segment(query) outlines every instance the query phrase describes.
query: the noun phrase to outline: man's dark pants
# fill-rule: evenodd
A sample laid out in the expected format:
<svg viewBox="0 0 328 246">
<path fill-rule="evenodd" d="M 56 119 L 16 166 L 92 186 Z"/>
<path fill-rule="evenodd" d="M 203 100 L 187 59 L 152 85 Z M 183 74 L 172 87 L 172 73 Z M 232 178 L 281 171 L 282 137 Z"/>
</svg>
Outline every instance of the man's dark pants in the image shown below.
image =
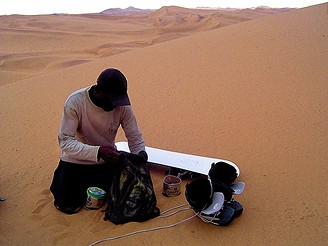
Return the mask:
<svg viewBox="0 0 328 246">
<path fill-rule="evenodd" d="M 95 164 L 76 164 L 67 162 L 60 160 L 57 168 L 54 173 L 53 180 L 50 189 L 55 199 L 55 205 L 62 207 L 80 207 L 84 205 L 86 200 L 87 192 L 88 187 L 98 187 L 104 189 L 108 194 L 112 179 L 115 172 L 116 161 L 113 161 L 113 163 Z"/>
</svg>

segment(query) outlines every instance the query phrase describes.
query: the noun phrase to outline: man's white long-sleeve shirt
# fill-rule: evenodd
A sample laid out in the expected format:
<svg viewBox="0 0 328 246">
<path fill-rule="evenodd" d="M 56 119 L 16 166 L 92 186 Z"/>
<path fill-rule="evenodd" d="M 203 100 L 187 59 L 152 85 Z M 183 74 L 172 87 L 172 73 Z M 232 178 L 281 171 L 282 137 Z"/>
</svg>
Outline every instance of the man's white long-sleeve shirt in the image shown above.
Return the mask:
<svg viewBox="0 0 328 246">
<path fill-rule="evenodd" d="M 90 87 L 76 91 L 71 94 L 65 102 L 58 137 L 61 150 L 60 159 L 67 162 L 82 164 L 95 164 L 104 162 L 102 159 L 98 160 L 98 151 L 100 146 L 111 146 L 115 147 L 115 139 L 119 126 L 122 126 L 129 145 L 131 153 L 138 153 L 142 150 L 145 150 L 144 141 L 140 130 L 138 126 L 131 105 L 116 107 L 113 111 L 107 112 L 95 105 L 91 100 L 89 94 Z"/>
</svg>

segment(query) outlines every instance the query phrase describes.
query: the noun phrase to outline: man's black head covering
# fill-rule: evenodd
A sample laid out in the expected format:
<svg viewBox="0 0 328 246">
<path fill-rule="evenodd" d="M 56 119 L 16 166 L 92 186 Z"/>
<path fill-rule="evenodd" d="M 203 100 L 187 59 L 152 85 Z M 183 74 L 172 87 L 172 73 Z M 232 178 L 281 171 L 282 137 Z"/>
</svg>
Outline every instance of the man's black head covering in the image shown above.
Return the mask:
<svg viewBox="0 0 328 246">
<path fill-rule="evenodd" d="M 130 101 L 127 92 L 127 80 L 123 74 L 123 73 L 116 69 L 112 68 L 109 68 L 105 70 L 98 76 L 97 83 L 98 88 L 107 94 L 111 100 L 112 104 L 115 106 L 121 106 L 130 105 Z"/>
</svg>

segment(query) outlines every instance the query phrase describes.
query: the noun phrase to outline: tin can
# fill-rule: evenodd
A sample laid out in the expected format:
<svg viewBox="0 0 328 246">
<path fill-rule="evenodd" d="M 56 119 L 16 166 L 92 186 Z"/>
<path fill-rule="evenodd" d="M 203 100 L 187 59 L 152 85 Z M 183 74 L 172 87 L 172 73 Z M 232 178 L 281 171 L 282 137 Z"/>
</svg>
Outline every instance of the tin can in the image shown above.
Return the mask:
<svg viewBox="0 0 328 246">
<path fill-rule="evenodd" d="M 179 177 L 171 175 L 168 175 L 164 178 L 163 183 L 163 191 L 162 193 L 164 196 L 171 197 L 180 195 L 181 191 L 181 180 Z"/>
<path fill-rule="evenodd" d="M 96 187 L 89 187 L 87 190 L 87 197 L 85 207 L 89 209 L 98 209 L 102 207 L 106 194 L 106 193 L 103 189 Z"/>
</svg>

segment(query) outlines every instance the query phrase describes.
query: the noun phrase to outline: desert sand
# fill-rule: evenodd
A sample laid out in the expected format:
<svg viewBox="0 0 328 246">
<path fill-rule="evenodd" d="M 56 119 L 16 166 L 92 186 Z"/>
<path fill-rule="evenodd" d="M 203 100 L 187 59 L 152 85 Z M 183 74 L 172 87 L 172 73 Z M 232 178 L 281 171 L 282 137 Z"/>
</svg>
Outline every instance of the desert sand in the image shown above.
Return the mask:
<svg viewBox="0 0 328 246">
<path fill-rule="evenodd" d="M 107 242 L 102 245 L 327 245 L 327 206 L 328 58 L 328 3 L 320 5 L 274 14 L 269 11 L 240 11 L 236 13 L 215 13 L 202 10 L 189 10 L 176 7 L 164 8 L 150 14 L 123 17 L 99 15 L 0 16 L 1 41 L 0 46 L 0 123 L 1 127 L 0 196 L 8 199 L 0 204 L 0 245 L 88 245 L 98 240 L 137 231 L 174 224 L 192 216 L 194 212 L 187 210 L 165 219 L 155 219 L 141 223 L 130 223 L 117 226 L 103 219 L 104 215 L 101 210 L 92 211 L 82 210 L 74 215 L 65 215 L 55 209 L 49 188 L 59 155 L 57 135 L 63 104 L 67 96 L 75 90 L 93 84 L 100 71 L 108 67 L 116 67 L 122 70 L 129 80 L 129 93 L 138 122 L 148 146 L 198 155 L 231 160 L 239 166 L 241 174 L 238 180 L 246 183 L 246 191 L 235 199 L 244 205 L 244 213 L 225 228 L 204 223 L 198 217 L 172 228 L 143 233 Z M 162 211 L 187 202 L 184 195 L 184 180 L 181 196 L 168 198 L 161 195 L 165 168 L 154 166 L 151 171 L 159 207 Z M 117 141 L 125 141 L 122 131 L 117 135 Z"/>
</svg>

